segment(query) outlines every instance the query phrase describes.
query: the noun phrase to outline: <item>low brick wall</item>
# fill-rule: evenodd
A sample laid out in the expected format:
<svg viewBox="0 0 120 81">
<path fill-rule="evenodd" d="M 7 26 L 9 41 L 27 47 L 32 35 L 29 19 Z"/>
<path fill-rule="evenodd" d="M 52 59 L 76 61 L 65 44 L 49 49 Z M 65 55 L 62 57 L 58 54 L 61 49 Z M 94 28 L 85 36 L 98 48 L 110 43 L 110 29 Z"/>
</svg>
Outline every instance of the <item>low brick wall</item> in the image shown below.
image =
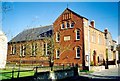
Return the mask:
<svg viewBox="0 0 120 81">
<path fill-rule="evenodd" d="M 40 72 L 36 73 L 35 76 L 37 79 L 37 80 L 46 79 L 64 79 L 65 78 L 74 76 L 74 69 L 72 68 L 73 69 L 60 70 L 54 71 Z"/>
<path fill-rule="evenodd" d="M 77 71 L 76 68 L 72 68 L 68 69 L 62 70 L 53 71 L 39 72 L 35 73 L 35 75 L 33 76 L 23 77 L 10 79 L 8 80 L 1 80 L 4 81 L 45 81 L 58 80 L 66 78 L 75 76 L 77 72 L 75 71 Z"/>
<path fill-rule="evenodd" d="M 72 69 L 68 69 L 66 70 L 59 70 L 54 72 L 55 78 L 56 79 L 61 79 L 74 76 L 74 70 Z"/>
</svg>

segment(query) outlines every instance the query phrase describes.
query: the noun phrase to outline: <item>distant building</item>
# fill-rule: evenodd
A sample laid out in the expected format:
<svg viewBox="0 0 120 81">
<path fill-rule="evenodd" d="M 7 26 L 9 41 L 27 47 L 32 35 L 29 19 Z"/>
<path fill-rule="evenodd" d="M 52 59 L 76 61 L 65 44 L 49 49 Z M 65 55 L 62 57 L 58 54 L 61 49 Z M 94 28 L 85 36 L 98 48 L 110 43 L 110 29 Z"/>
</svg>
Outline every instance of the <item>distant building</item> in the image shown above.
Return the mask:
<svg viewBox="0 0 120 81">
<path fill-rule="evenodd" d="M 107 58 L 108 56 L 108 61 L 112 61 L 116 62 L 117 59 L 118 61 L 118 56 L 117 58 L 118 54 L 118 51 L 116 49 L 117 45 L 115 40 L 112 39 L 112 35 L 111 34 L 108 30 L 109 29 L 105 29 L 104 31 L 106 35 L 106 39 L 105 37 L 106 43 L 106 47 L 108 54 Z"/>
<path fill-rule="evenodd" d="M 0 30 L 0 68 L 5 68 L 7 55 L 7 38 L 5 34 Z"/>
<path fill-rule="evenodd" d="M 8 47 L 7 62 L 10 63 L 19 63 L 21 62 L 23 64 L 33 64 L 46 65 L 50 64 L 49 63 L 48 57 L 49 59 L 48 54 L 49 53 L 47 49 L 48 44 L 44 41 L 45 38 L 51 36 L 52 34 L 53 26 L 51 25 L 42 27 L 34 28 L 33 28 L 25 30 L 24 31 L 20 33 L 11 40 L 8 43 Z"/>
<path fill-rule="evenodd" d="M 115 55 L 119 58 L 118 59 L 117 62 L 119 59 L 119 64 L 120 62 L 120 44 L 118 44 L 117 47 L 118 55 Z M 118 38 L 118 40 L 119 40 L 119 39 Z"/>
</svg>

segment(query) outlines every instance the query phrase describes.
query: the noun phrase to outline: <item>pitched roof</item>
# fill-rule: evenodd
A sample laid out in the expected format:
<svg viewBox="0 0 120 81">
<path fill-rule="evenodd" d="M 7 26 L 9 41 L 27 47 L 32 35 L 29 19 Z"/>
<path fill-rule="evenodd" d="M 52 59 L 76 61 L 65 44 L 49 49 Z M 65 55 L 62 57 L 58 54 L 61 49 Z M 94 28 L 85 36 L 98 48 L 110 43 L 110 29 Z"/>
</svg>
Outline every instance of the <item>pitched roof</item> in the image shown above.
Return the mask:
<svg viewBox="0 0 120 81">
<path fill-rule="evenodd" d="M 65 11 L 67 10 L 71 12 L 79 17 L 84 18 L 88 20 L 87 18 L 80 15 L 68 8 L 66 8 Z"/>
<path fill-rule="evenodd" d="M 39 36 L 42 34 L 46 32 L 54 30 L 53 29 L 53 25 L 48 25 L 50 26 L 45 26 L 41 27 L 28 29 L 23 31 L 13 38 L 13 39 L 8 42 L 11 43 L 9 42 L 14 42 L 27 41 L 34 40 L 46 38 L 43 36 Z"/>
<path fill-rule="evenodd" d="M 54 22 L 55 23 L 59 18 L 61 16 L 67 11 L 71 12 L 71 13 L 76 15 L 77 16 L 81 18 L 84 18 L 88 20 L 87 18 L 80 15 L 68 8 L 66 8 L 62 13 Z"/>
</svg>

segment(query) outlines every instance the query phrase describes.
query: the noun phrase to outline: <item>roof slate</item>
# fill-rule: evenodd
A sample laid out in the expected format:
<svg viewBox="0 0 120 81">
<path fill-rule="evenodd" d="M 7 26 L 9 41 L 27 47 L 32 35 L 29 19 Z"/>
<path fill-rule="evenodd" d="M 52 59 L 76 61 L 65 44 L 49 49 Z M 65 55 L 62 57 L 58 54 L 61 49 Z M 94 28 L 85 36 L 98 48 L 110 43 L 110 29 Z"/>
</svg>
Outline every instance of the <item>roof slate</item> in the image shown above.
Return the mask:
<svg viewBox="0 0 120 81">
<path fill-rule="evenodd" d="M 53 25 L 48 25 L 50 26 L 45 26 L 41 27 L 28 29 L 23 31 L 16 36 L 11 40 L 10 39 L 9 43 L 14 42 L 28 41 L 32 40 L 36 40 L 45 38 L 46 37 L 41 37 L 40 34 L 47 32 L 51 30 L 53 30 Z"/>
</svg>

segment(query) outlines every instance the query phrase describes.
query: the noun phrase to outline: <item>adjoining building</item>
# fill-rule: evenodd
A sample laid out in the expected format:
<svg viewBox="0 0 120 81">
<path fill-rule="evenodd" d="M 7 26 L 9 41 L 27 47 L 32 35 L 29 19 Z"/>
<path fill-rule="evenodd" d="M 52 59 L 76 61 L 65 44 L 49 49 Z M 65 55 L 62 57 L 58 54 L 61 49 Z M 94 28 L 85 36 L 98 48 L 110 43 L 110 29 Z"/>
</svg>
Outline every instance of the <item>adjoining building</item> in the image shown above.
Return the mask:
<svg viewBox="0 0 120 81">
<path fill-rule="evenodd" d="M 31 64 L 47 65 L 49 64 L 48 55 L 49 57 L 49 51 L 47 50 L 48 46 L 48 43 L 47 43 L 43 40 L 48 37 L 52 36 L 53 32 L 52 33 L 53 29 L 53 26 L 51 25 L 48 26 L 41 27 L 35 28 L 27 29 L 20 33 L 11 40 L 8 43 L 8 47 L 7 62 L 10 63 L 16 63 Z"/>
<path fill-rule="evenodd" d="M 104 32 L 101 31 L 96 28 L 95 27 L 95 21 L 91 21 L 90 24 L 91 25 L 89 25 L 87 20 L 84 20 L 84 31 L 85 45 L 85 60 L 86 66 L 90 66 L 90 65 L 94 66 L 98 65 L 102 65 L 106 59 L 106 42 Z"/>
<path fill-rule="evenodd" d="M 0 30 L 0 68 L 5 68 L 7 56 L 7 38 L 5 34 Z"/>
<path fill-rule="evenodd" d="M 105 29 L 104 31 L 105 33 L 106 47 L 106 51 L 107 53 L 106 58 L 108 58 L 109 65 L 110 64 L 116 64 L 116 62 L 118 59 L 118 52 L 116 48 L 117 46 L 117 42 L 116 41 L 112 39 L 112 35 L 111 34 L 108 30 L 109 29 Z"/>
</svg>

